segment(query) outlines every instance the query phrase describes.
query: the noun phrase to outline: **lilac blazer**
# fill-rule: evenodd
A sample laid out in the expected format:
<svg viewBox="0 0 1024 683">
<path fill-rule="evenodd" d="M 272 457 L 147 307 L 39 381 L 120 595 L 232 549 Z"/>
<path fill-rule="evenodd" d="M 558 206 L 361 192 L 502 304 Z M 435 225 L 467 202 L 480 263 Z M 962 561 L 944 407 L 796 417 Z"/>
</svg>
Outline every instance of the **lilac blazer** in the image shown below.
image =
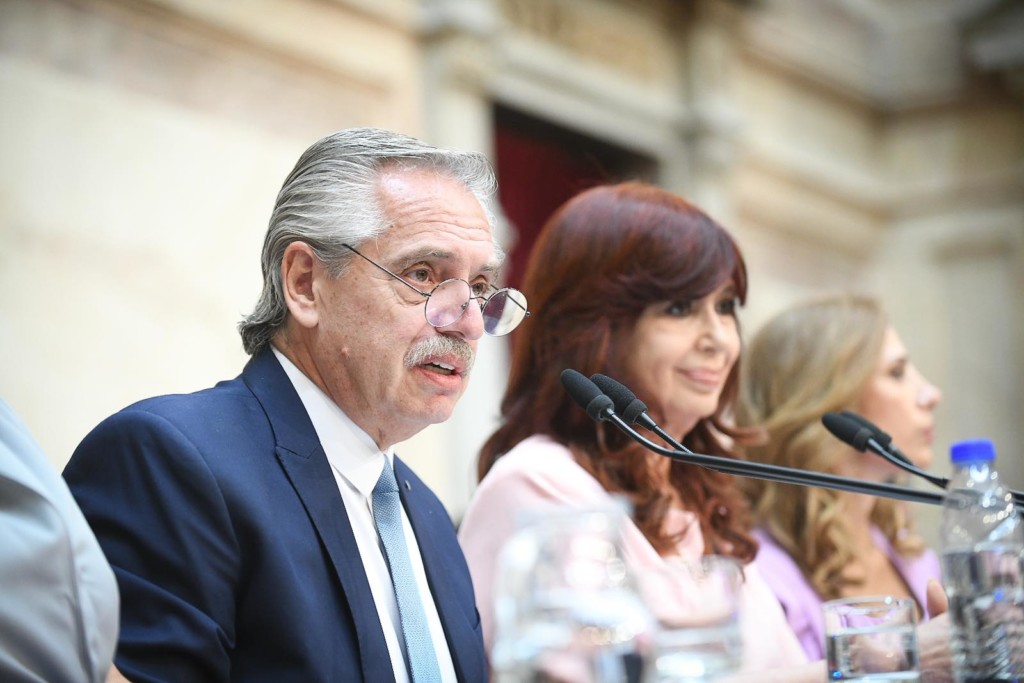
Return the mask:
<svg viewBox="0 0 1024 683">
<path fill-rule="evenodd" d="M 824 658 L 824 627 L 821 606 L 823 601 L 810 584 L 792 557 L 763 529 L 753 531 L 761 546 L 755 561 L 760 573 L 778 598 L 790 625 L 804 649 L 809 659 L 816 660 Z M 930 578 L 940 579 L 940 568 L 938 559 L 934 552 L 927 550 L 917 557 L 907 558 L 899 555 L 882 532 L 877 527 L 872 527 L 872 535 L 876 546 L 884 550 L 895 568 L 907 584 L 927 619 L 926 586 Z"/>
</svg>

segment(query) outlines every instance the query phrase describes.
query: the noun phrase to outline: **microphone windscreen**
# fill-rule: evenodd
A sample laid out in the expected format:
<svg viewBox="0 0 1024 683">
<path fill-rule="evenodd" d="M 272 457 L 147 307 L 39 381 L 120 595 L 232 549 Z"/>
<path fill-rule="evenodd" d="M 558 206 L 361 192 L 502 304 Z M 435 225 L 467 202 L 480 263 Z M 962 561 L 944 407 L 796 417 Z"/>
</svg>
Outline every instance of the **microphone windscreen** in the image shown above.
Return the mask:
<svg viewBox="0 0 1024 683">
<path fill-rule="evenodd" d="M 596 384 L 584 375 L 573 369 L 566 369 L 561 372 L 560 378 L 563 386 L 572 399 L 586 411 L 589 417 L 597 422 L 605 419 L 609 412 L 613 410 L 613 401 L 601 391 Z"/>
<path fill-rule="evenodd" d="M 848 410 L 844 410 L 839 414 L 857 423 L 872 432 L 873 437 L 884 447 L 888 447 L 892 441 L 892 437 L 882 430 L 869 420 L 858 414 Z"/>
<path fill-rule="evenodd" d="M 598 373 L 591 376 L 591 380 L 596 384 L 603 393 L 612 399 L 616 411 L 629 425 L 634 425 L 639 417 L 647 411 L 647 406 L 630 390 L 624 385 L 616 380 L 606 375 Z"/>
<path fill-rule="evenodd" d="M 840 440 L 861 452 L 865 451 L 868 439 L 872 438 L 872 431 L 862 425 L 858 422 L 847 417 L 833 412 L 827 412 L 822 417 L 822 422 L 828 431 Z"/>
<path fill-rule="evenodd" d="M 626 422 L 631 425 L 635 425 L 640 417 L 646 414 L 647 408 L 645 404 L 637 398 L 632 401 L 623 409 L 617 411 Z"/>
<path fill-rule="evenodd" d="M 617 409 L 622 408 L 628 405 L 637 398 L 634 393 L 621 383 L 614 379 L 604 374 L 596 373 L 589 378 L 599 387 L 602 392 L 611 397 Z"/>
</svg>

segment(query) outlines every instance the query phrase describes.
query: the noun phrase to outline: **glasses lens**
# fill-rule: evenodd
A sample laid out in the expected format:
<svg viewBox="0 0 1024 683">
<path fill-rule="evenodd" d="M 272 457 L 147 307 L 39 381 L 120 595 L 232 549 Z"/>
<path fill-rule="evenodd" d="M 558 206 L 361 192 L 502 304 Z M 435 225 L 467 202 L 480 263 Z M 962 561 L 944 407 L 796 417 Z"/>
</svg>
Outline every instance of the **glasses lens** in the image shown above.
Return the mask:
<svg viewBox="0 0 1024 683">
<path fill-rule="evenodd" d="M 432 292 L 426 303 L 425 314 L 427 322 L 434 327 L 444 327 L 452 324 L 458 320 L 463 314 L 470 301 L 471 291 L 467 282 L 460 279 L 449 279 L 439 284 Z"/>
<path fill-rule="evenodd" d="M 526 297 L 520 291 L 510 288 L 505 288 L 494 292 L 485 303 L 482 310 L 485 331 L 491 336 L 500 336 L 508 334 L 516 328 L 528 314 Z"/>
</svg>

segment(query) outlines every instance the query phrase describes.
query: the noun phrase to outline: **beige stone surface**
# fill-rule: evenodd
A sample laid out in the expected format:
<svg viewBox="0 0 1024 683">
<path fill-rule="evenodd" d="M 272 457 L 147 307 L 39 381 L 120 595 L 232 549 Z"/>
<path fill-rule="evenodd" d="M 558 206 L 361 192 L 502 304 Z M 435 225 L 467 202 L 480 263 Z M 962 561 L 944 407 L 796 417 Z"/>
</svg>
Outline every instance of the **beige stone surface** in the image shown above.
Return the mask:
<svg viewBox="0 0 1024 683">
<path fill-rule="evenodd" d="M 275 194 L 302 150 L 319 136 L 350 125 L 380 125 L 417 134 L 421 116 L 415 82 L 419 56 L 406 22 L 377 19 L 335 4 L 292 2 L 228 3 L 182 2 L 127 3 L 14 0 L 0 4 L 0 283 L 6 293 L 0 304 L 0 393 L 19 411 L 59 468 L 86 432 L 102 418 L 133 401 L 158 393 L 192 391 L 239 373 L 245 358 L 234 325 L 255 301 L 260 285 L 259 252 Z"/>
<path fill-rule="evenodd" d="M 1024 60 L 1020 3 L 982 0 L 887 1 L 781 0 L 747 3 L 722 0 L 77 0 L 5 0 L 0 3 L 0 314 L 0 393 L 26 420 L 58 467 L 94 423 L 131 401 L 162 392 L 192 390 L 237 373 L 244 358 L 233 325 L 257 297 L 259 248 L 276 189 L 304 147 L 324 134 L 349 125 L 378 125 L 421 136 L 435 144 L 493 152 L 493 108 L 499 104 L 650 158 L 661 184 L 694 200 L 734 232 L 747 256 L 753 285 L 743 324 L 748 334 L 783 305 L 822 291 L 857 289 L 883 297 L 917 364 L 944 388 L 936 451 L 941 463 L 951 440 L 981 435 L 996 439 L 1010 483 L 1024 489 L 1024 279 Z M 475 451 L 496 424 L 506 365 L 505 345 L 485 341 L 469 393 L 450 423 L 429 429 L 404 448 L 456 517 L 473 489 Z M 502 240 L 510 245 L 516 234 L 502 224 Z"/>
</svg>

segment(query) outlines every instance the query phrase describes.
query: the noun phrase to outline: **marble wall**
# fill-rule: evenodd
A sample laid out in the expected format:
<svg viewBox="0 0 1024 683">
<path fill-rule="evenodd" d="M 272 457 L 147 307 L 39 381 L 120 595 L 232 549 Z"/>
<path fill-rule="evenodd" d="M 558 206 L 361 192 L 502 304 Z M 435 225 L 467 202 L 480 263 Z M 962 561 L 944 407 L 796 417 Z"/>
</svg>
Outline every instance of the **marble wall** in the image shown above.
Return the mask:
<svg viewBox="0 0 1024 683">
<path fill-rule="evenodd" d="M 234 325 L 254 305 L 261 283 L 259 260 L 266 224 L 280 184 L 306 146 L 323 135 L 346 126 L 378 125 L 420 135 L 422 114 L 418 77 L 420 57 L 405 4 L 380 3 L 376 14 L 331 3 L 281 1 L 241 3 L 6 0 L 0 4 L 0 266 L 0 355 L 0 393 L 24 418 L 57 466 L 62 466 L 86 432 L 107 415 L 136 400 L 160 393 L 191 391 L 238 374 L 246 358 Z"/>
<path fill-rule="evenodd" d="M 277 187 L 307 144 L 332 130 L 355 125 L 387 126 L 443 145 L 492 152 L 494 106 L 501 105 L 600 139 L 654 160 L 661 184 L 695 200 L 735 232 L 748 257 L 754 289 L 743 323 L 748 332 L 786 304 L 813 293 L 850 288 L 882 295 L 918 366 L 944 388 L 936 452 L 941 462 L 952 440 L 978 435 L 995 438 L 1011 483 L 1024 489 L 1024 463 L 1016 456 L 1024 439 L 1024 90 L 1020 86 L 1013 3 L 976 0 L 865 4 L 831 0 L 695 1 L 649 0 L 263 0 L 211 3 L 200 0 L 5 0 L 0 6 L 0 189 L 0 307 L 0 394 L 25 418 L 58 468 L 93 424 L 131 401 L 159 393 L 195 390 L 237 373 L 245 359 L 233 326 L 257 297 L 261 240 Z M 471 388 L 451 421 L 418 435 L 404 450 L 457 517 L 472 490 L 475 450 L 495 425 L 507 358 L 502 342 L 486 340 Z"/>
</svg>

